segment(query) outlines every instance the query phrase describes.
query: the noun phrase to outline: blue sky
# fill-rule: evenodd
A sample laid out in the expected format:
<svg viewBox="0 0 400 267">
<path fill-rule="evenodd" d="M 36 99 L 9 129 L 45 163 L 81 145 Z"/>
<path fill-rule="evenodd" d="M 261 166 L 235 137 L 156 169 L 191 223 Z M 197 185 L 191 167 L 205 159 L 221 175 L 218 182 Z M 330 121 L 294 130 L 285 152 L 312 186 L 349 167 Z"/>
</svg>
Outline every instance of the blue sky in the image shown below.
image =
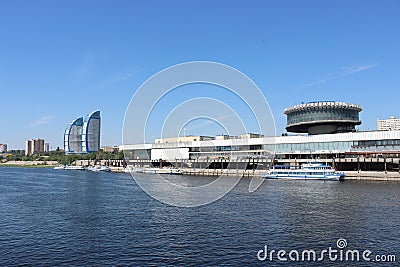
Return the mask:
<svg viewBox="0 0 400 267">
<path fill-rule="evenodd" d="M 98 109 L 102 111 L 102 145 L 120 144 L 125 110 L 135 90 L 153 74 L 174 64 L 196 60 L 214 61 L 227 64 L 244 72 L 260 87 L 269 103 L 275 118 L 277 133 L 283 133 L 285 124 L 284 108 L 302 102 L 321 100 L 334 100 L 358 103 L 363 107 L 360 130 L 376 129 L 376 119 L 400 115 L 398 105 L 400 97 L 400 1 L 167 1 L 18 1 L 0 1 L 0 87 L 2 99 L 0 119 L 0 143 L 7 143 L 10 149 L 24 148 L 25 139 L 41 137 L 49 142 L 53 148 L 62 145 L 63 132 L 68 122 L 74 118 Z M 198 134 L 194 131 L 186 134 Z"/>
</svg>

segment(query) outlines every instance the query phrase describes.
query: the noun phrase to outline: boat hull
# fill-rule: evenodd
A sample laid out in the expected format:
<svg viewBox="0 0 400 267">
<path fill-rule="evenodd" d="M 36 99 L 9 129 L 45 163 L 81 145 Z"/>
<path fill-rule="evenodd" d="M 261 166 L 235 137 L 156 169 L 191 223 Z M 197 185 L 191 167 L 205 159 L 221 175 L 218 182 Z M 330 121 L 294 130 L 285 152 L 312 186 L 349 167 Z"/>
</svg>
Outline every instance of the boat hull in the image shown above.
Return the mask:
<svg viewBox="0 0 400 267">
<path fill-rule="evenodd" d="M 94 166 L 96 167 L 92 167 L 88 168 L 89 171 L 98 172 L 109 172 L 111 171 L 109 167 L 105 166 Z"/>
<path fill-rule="evenodd" d="M 132 167 L 128 167 L 124 169 L 124 172 L 127 173 L 143 173 L 144 171 L 144 169 L 142 168 Z"/>
<path fill-rule="evenodd" d="M 68 165 L 64 166 L 58 166 L 54 167 L 54 170 L 85 170 L 85 167 L 83 166 L 71 166 Z"/>
<path fill-rule="evenodd" d="M 344 180 L 344 175 L 340 174 L 320 176 L 321 175 L 287 175 L 281 174 L 283 175 L 265 174 L 261 174 L 260 176 L 266 179 L 273 179 L 292 180 L 320 180 L 335 181 L 339 181 Z"/>
<path fill-rule="evenodd" d="M 344 180 L 345 175 L 341 172 L 338 172 L 330 166 L 317 161 L 306 163 L 300 166 L 296 165 L 295 166 L 285 165 L 279 165 L 273 166 L 270 170 L 265 173 L 261 173 L 260 176 L 267 179 L 274 179 L 297 180 L 330 180 L 337 181 Z"/>
<path fill-rule="evenodd" d="M 182 171 L 178 169 L 162 169 L 154 168 L 150 168 L 148 169 L 144 169 L 143 173 L 156 174 L 161 174 L 178 175 L 182 175 Z"/>
<path fill-rule="evenodd" d="M 55 170 L 65 170 L 65 166 L 58 166 L 56 167 L 52 168 Z"/>
</svg>

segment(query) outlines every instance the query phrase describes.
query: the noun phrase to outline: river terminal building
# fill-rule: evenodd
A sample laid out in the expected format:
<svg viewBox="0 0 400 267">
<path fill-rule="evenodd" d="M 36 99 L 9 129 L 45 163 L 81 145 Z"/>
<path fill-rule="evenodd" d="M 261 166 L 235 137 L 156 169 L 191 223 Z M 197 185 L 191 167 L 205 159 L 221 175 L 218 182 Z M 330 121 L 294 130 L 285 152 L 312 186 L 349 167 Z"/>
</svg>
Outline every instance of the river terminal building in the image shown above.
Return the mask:
<svg viewBox="0 0 400 267">
<path fill-rule="evenodd" d="M 142 160 L 156 161 L 160 160 L 171 161 L 178 160 L 201 161 L 208 161 L 224 159 L 237 160 L 253 158 L 260 159 L 273 157 L 278 160 L 303 159 L 327 159 L 366 156 L 379 157 L 386 155 L 400 155 L 400 130 L 384 131 L 357 131 L 355 127 L 361 124 L 358 113 L 363 109 L 359 105 L 341 102 L 322 101 L 297 105 L 287 108 L 284 112 L 287 116 L 286 130 L 292 134 L 285 134 L 281 136 L 265 136 L 258 134 L 244 134 L 240 136 L 218 136 L 214 137 L 202 136 L 181 137 L 157 139 L 154 143 L 144 144 L 125 144 L 120 146 L 120 150 L 124 150 L 126 158 L 133 161 Z"/>
</svg>

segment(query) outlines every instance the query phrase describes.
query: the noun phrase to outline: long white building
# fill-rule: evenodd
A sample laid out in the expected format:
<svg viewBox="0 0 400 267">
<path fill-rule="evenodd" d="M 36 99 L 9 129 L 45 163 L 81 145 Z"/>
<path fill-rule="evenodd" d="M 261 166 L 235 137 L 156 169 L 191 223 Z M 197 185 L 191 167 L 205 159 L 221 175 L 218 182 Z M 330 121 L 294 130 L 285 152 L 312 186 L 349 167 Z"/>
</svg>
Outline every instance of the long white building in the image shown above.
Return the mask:
<svg viewBox="0 0 400 267">
<path fill-rule="evenodd" d="M 287 130 L 297 134 L 274 137 L 265 137 L 259 134 L 243 134 L 239 137 L 219 136 L 214 138 L 201 136 L 182 137 L 158 139 L 152 144 L 139 144 L 135 145 L 125 144 L 121 146 L 119 150 L 124 150 L 127 157 L 132 160 L 164 160 L 168 161 L 179 160 L 209 160 L 222 159 L 267 158 L 274 157 L 278 159 L 336 158 L 342 158 L 362 154 L 366 155 L 371 154 L 378 156 L 382 154 L 395 154 L 398 158 L 400 154 L 400 128 L 391 127 L 391 131 L 370 131 L 360 132 L 356 131 L 355 126 L 361 124 L 358 113 L 363 109 L 357 104 L 329 101 L 315 101 L 317 102 L 304 103 L 287 108 L 284 112 L 287 116 Z"/>
<path fill-rule="evenodd" d="M 400 154 L 400 131 L 367 131 L 363 132 L 352 132 L 331 134 L 309 135 L 294 135 L 273 137 L 253 138 L 246 138 L 215 140 L 181 142 L 155 143 L 151 144 L 121 145 L 119 150 L 124 150 L 129 159 L 165 160 L 196 159 L 213 159 L 222 158 L 239 159 L 253 157 L 270 157 L 272 153 L 278 158 L 300 158 L 309 156 L 330 158 L 333 157 L 344 157 L 348 154 L 367 153 L 377 154 L 388 153 Z M 197 140 L 201 140 L 199 136 Z"/>
</svg>

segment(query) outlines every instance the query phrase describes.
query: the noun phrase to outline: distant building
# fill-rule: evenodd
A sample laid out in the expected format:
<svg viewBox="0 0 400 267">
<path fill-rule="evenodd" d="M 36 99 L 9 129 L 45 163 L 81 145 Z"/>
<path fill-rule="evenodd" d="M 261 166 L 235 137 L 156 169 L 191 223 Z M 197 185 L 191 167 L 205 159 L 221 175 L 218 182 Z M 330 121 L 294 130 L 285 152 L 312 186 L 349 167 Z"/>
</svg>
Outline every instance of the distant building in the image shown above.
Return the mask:
<svg viewBox="0 0 400 267">
<path fill-rule="evenodd" d="M 108 153 L 112 153 L 119 152 L 119 146 L 103 146 L 105 147 L 101 147 L 102 151 Z"/>
<path fill-rule="evenodd" d="M 44 146 L 44 150 L 45 152 L 49 152 L 50 150 L 50 144 L 49 143 L 45 143 Z"/>
<path fill-rule="evenodd" d="M 35 153 L 39 153 L 44 152 L 44 140 L 42 139 L 31 139 L 26 141 L 25 151 L 25 155 L 31 155 Z"/>
<path fill-rule="evenodd" d="M 7 152 L 7 144 L 0 144 L 0 153 L 3 153 Z"/>
<path fill-rule="evenodd" d="M 215 136 L 215 140 L 225 140 L 236 139 L 240 138 L 237 136 L 233 136 L 221 134 L 222 135 L 219 135 Z"/>
<path fill-rule="evenodd" d="M 244 139 L 255 138 L 262 138 L 265 136 L 261 134 L 248 133 L 244 133 L 246 134 L 241 134 L 240 137 L 240 139 Z"/>
<path fill-rule="evenodd" d="M 94 111 L 86 116 L 86 118 L 80 117 L 70 122 L 64 133 L 64 146 L 65 154 L 82 154 L 94 152 L 98 151 L 100 148 L 100 132 L 101 122 L 100 111 Z"/>
<path fill-rule="evenodd" d="M 382 120 L 378 119 L 377 122 L 378 130 L 381 131 L 387 131 L 400 130 L 400 119 L 396 118 L 394 117 L 396 116 L 391 116 L 390 118 L 386 120 Z"/>
<path fill-rule="evenodd" d="M 186 142 L 201 141 L 214 140 L 214 137 L 204 136 L 182 136 L 184 137 L 179 137 L 163 138 L 159 138 L 155 139 L 155 143 L 161 144 L 164 143 L 179 143 Z"/>
<path fill-rule="evenodd" d="M 70 122 L 64 133 L 64 146 L 65 154 L 78 154 L 82 153 L 82 135 L 83 121 L 83 117 L 80 117 Z"/>
<path fill-rule="evenodd" d="M 85 153 L 89 153 L 98 151 L 100 148 L 100 125 L 101 120 L 100 115 L 100 111 L 96 111 L 91 113 L 85 118 L 85 119 L 82 130 L 82 151 Z"/>
</svg>

